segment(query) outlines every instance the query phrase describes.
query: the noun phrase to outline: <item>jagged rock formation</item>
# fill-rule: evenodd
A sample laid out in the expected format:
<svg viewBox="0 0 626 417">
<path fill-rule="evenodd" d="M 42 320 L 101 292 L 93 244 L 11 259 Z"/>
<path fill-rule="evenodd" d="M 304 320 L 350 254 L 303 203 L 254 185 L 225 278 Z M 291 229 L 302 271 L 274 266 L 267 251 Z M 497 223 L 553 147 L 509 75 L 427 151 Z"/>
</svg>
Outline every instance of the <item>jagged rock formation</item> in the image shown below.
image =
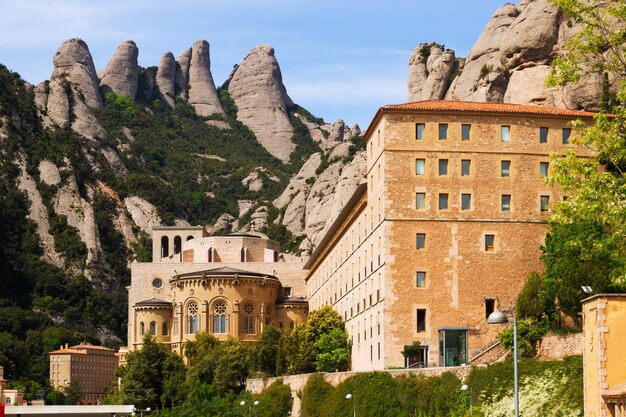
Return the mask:
<svg viewBox="0 0 626 417">
<path fill-rule="evenodd" d="M 452 74 L 458 69 L 459 63 L 455 56 L 454 51 L 448 50 L 444 50 L 442 45 L 434 44 L 421 44 L 414 48 L 410 58 L 409 71 L 409 80 L 408 84 L 410 101 L 429 100 L 439 100 L 444 98 L 446 90 L 449 86 Z"/>
<path fill-rule="evenodd" d="M 209 116 L 213 114 L 224 114 L 215 86 L 210 70 L 210 64 L 209 43 L 204 40 L 198 40 L 192 47 L 188 76 L 189 90 L 188 92 L 189 102 L 195 109 L 197 114 L 201 116 Z"/>
<path fill-rule="evenodd" d="M 175 89 L 177 69 L 177 64 L 172 53 L 168 52 L 163 55 L 158 66 L 156 77 L 156 82 L 159 92 L 160 97 L 171 107 L 173 108 L 175 104 Z"/>
<path fill-rule="evenodd" d="M 100 80 L 100 86 L 104 92 L 111 91 L 120 96 L 128 96 L 134 100 L 137 94 L 138 80 L 138 62 L 137 60 L 139 51 L 135 43 L 131 40 L 126 40 L 117 49 L 105 69 L 97 73 Z"/>
<path fill-rule="evenodd" d="M 409 101 L 437 99 L 527 104 L 574 109 L 597 110 L 601 101 L 602 81 L 599 77 L 588 77 L 568 88 L 546 88 L 545 83 L 553 56 L 562 52 L 565 44 L 579 29 L 571 20 L 546 0 L 522 0 L 518 6 L 508 3 L 497 10 L 465 60 L 456 59 L 456 69 L 448 73 L 453 61 L 453 51 L 443 60 L 445 53 L 432 44 L 418 46 L 411 55 L 409 67 Z M 446 75 L 455 79 L 446 87 Z"/>
<path fill-rule="evenodd" d="M 191 47 L 182 53 L 179 57 L 177 61 L 178 65 L 176 75 L 176 88 L 182 98 L 187 98 L 187 83 L 189 79 L 189 71 L 191 59 L 192 51 Z"/>
<path fill-rule="evenodd" d="M 132 196 L 124 199 L 124 204 L 134 222 L 145 232 L 150 236 L 152 236 L 152 226 L 161 226 L 162 222 L 156 208 L 151 204 L 142 198 L 137 196 Z"/>
<path fill-rule="evenodd" d="M 293 134 L 293 128 L 289 121 L 287 109 L 294 104 L 287 94 L 286 89 L 282 82 L 282 77 L 278 63 L 274 55 L 274 50 L 270 45 L 264 44 L 251 50 L 240 65 L 235 69 L 231 77 L 227 82 L 228 90 L 238 108 L 237 119 L 252 129 L 258 141 L 272 154 L 284 162 L 288 162 L 291 152 L 295 149 L 295 145 L 290 141 Z"/>
<path fill-rule="evenodd" d="M 243 185 L 247 187 L 251 191 L 259 191 L 263 188 L 264 184 L 264 178 L 276 183 L 280 182 L 280 178 L 279 178 L 263 167 L 258 167 L 247 176 L 241 181 Z"/>
<path fill-rule="evenodd" d="M 328 141 L 333 142 L 340 142 L 344 140 L 344 136 L 345 124 L 343 120 L 339 119 L 332 125 L 332 129 L 329 135 L 328 140 Z"/>
</svg>

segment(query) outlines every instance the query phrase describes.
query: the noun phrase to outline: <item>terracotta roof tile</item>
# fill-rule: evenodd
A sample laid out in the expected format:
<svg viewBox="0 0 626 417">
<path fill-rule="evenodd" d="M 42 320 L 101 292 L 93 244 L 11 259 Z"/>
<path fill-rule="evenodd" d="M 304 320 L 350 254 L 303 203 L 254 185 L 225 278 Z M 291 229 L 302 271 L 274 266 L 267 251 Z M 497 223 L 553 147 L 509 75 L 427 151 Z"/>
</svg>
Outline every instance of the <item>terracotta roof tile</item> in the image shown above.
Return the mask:
<svg viewBox="0 0 626 417">
<path fill-rule="evenodd" d="M 515 113 L 562 116 L 581 117 L 593 117 L 596 113 L 578 110 L 571 110 L 537 106 L 513 104 L 453 101 L 442 100 L 430 100 L 383 106 L 380 110 L 402 110 L 449 111 L 489 112 L 506 113 Z"/>
</svg>

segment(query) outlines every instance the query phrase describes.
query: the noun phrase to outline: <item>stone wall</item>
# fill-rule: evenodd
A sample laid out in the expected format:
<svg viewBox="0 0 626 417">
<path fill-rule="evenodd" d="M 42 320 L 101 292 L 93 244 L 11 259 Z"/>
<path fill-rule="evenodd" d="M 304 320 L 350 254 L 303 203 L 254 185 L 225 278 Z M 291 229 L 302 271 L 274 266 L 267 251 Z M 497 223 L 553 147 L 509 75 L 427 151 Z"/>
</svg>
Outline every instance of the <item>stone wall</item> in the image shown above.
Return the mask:
<svg viewBox="0 0 626 417">
<path fill-rule="evenodd" d="M 297 393 L 302 391 L 311 374 L 300 374 L 280 377 L 268 378 L 251 378 L 246 380 L 246 390 L 254 394 L 259 394 L 275 382 L 279 380 L 290 387 L 293 400 L 293 405 L 291 415 L 298 416 L 300 412 L 301 399 Z M 401 369 L 381 371 L 388 373 L 395 378 L 416 374 L 422 375 L 426 377 L 431 377 L 438 376 L 445 372 L 450 372 L 454 374 L 461 380 L 465 379 L 470 372 L 472 368 L 468 366 L 463 366 L 459 367 L 444 367 L 416 369 Z M 353 376 L 360 373 L 352 371 L 350 372 L 336 372 L 323 374 L 325 381 L 329 383 L 333 386 L 336 386 Z"/>
<path fill-rule="evenodd" d="M 537 357 L 541 360 L 555 360 L 562 359 L 565 357 L 575 355 L 582 355 L 584 348 L 584 339 L 582 331 L 581 333 L 577 333 L 562 335 L 552 335 L 552 334 L 544 336 L 539 344 L 537 352 Z"/>
</svg>

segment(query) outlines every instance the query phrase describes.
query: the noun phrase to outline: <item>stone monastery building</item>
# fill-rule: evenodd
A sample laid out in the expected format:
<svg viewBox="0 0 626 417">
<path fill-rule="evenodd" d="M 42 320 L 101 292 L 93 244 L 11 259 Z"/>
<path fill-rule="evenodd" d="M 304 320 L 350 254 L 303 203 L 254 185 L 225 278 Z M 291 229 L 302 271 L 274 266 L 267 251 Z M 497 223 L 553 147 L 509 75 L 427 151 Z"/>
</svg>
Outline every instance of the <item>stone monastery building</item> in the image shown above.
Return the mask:
<svg viewBox="0 0 626 417">
<path fill-rule="evenodd" d="M 517 296 L 529 272 L 543 270 L 539 252 L 546 233 L 546 220 L 553 205 L 563 198 L 561 192 L 547 185 L 544 180 L 550 169 L 550 152 L 563 153 L 571 148 L 569 121 L 579 118 L 590 121 L 592 113 L 520 105 L 439 101 L 426 101 L 381 107 L 364 135 L 367 145 L 367 182 L 358 188 L 306 264 L 309 308 L 314 311 L 325 305 L 332 305 L 345 320 L 353 345 L 352 370 L 375 370 L 405 366 L 452 366 L 464 364 L 491 345 L 502 326 L 487 326 L 486 318 L 495 309 L 512 314 Z M 421 343 L 421 353 L 405 361 L 401 351 L 415 340 Z"/>
<path fill-rule="evenodd" d="M 308 309 L 315 310 L 329 304 L 344 318 L 352 343 L 352 370 L 363 371 L 399 367 L 454 366 L 466 363 L 492 345 L 502 326 L 488 326 L 485 319 L 494 310 L 513 313 L 515 301 L 529 272 L 542 270 L 539 247 L 543 243 L 551 207 L 563 198 L 562 193 L 546 184 L 551 152 L 563 153 L 572 148 L 570 122 L 577 117 L 590 122 L 594 113 L 519 105 L 441 101 L 427 101 L 381 107 L 364 135 L 367 145 L 367 181 L 359 186 L 307 262 L 279 252 L 279 244 L 258 233 L 208 237 L 203 227 L 156 227 L 153 233 L 153 263 L 132 263 L 132 281 L 129 291 L 129 350 L 138 348 L 146 331 L 181 353 L 183 343 L 200 331 L 210 331 L 223 341 L 228 335 L 255 342 L 270 320 L 283 328 L 304 320 Z M 420 341 L 420 353 L 406 360 L 401 353 L 405 346 Z"/>
<path fill-rule="evenodd" d="M 132 263 L 131 268 L 131 285 L 129 289 L 129 313 L 128 336 L 129 349 L 133 350 L 141 347 L 143 335 L 149 332 L 158 340 L 182 355 L 185 340 L 193 340 L 197 332 L 210 331 L 220 340 L 226 340 L 230 335 L 250 342 L 258 339 L 266 325 L 273 321 L 278 327 L 291 327 L 296 322 L 303 322 L 306 318 L 307 308 L 302 259 L 280 253 L 279 244 L 260 233 L 253 232 L 221 236 L 208 236 L 204 227 L 153 227 L 153 261 L 149 263 Z"/>
</svg>

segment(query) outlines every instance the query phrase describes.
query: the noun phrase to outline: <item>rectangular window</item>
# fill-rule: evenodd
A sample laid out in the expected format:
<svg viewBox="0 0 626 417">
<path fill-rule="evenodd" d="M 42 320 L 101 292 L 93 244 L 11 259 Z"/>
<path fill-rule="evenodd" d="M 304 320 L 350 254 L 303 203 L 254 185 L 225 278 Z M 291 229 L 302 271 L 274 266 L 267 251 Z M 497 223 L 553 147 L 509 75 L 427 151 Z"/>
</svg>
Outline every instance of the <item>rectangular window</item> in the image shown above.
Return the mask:
<svg viewBox="0 0 626 417">
<path fill-rule="evenodd" d="M 416 193 L 416 209 L 424 209 L 425 207 L 425 193 Z"/>
<path fill-rule="evenodd" d="M 470 140 L 471 125 L 467 124 L 462 124 L 461 129 L 461 139 L 464 141 Z"/>
<path fill-rule="evenodd" d="M 469 160 L 461 160 L 461 176 L 469 176 L 470 174 L 471 161 Z"/>
<path fill-rule="evenodd" d="M 439 196 L 439 210 L 447 210 L 448 208 L 448 194 L 446 193 L 440 193 Z"/>
<path fill-rule="evenodd" d="M 426 329 L 426 310 L 424 309 L 417 309 L 417 332 L 424 332 Z"/>
<path fill-rule="evenodd" d="M 439 140 L 445 140 L 447 139 L 448 125 L 449 124 L 441 123 L 439 125 Z"/>
<path fill-rule="evenodd" d="M 424 249 L 425 247 L 425 233 L 417 233 L 416 236 L 416 248 L 419 249 Z"/>
<path fill-rule="evenodd" d="M 439 169 L 438 171 L 440 176 L 444 176 L 448 174 L 448 159 L 440 159 L 439 162 Z"/>
<path fill-rule="evenodd" d="M 416 159 L 416 167 L 415 169 L 416 175 L 424 175 L 425 171 L 425 160 L 423 159 Z"/>
<path fill-rule="evenodd" d="M 495 235 L 490 234 L 486 234 L 488 235 L 485 235 L 485 251 L 489 252 L 493 252 L 495 249 L 494 243 L 495 239 Z"/>
<path fill-rule="evenodd" d="M 507 160 L 503 160 L 502 162 L 501 160 L 501 176 L 504 177 L 509 177 L 510 175 L 510 169 L 511 161 Z"/>
<path fill-rule="evenodd" d="M 462 194 L 461 197 L 461 209 L 464 210 L 469 210 L 471 207 L 471 194 Z"/>
<path fill-rule="evenodd" d="M 543 212 L 547 212 L 549 209 L 549 196 L 542 195 L 540 198 L 540 211 Z"/>
<path fill-rule="evenodd" d="M 424 139 L 425 124 L 423 123 L 416 123 L 416 138 L 417 140 L 421 140 Z"/>
<path fill-rule="evenodd" d="M 547 162 L 540 162 L 540 177 L 544 177 L 548 176 L 549 163 Z"/>
<path fill-rule="evenodd" d="M 502 195 L 501 198 L 501 209 L 503 212 L 507 212 L 510 211 L 511 203 L 511 195 L 507 195 Z"/>
<path fill-rule="evenodd" d="M 417 271 L 416 274 L 416 286 L 419 287 L 425 287 L 426 272 L 424 271 Z"/>
<path fill-rule="evenodd" d="M 501 141 L 504 142 L 508 142 L 510 139 L 510 126 L 506 125 L 502 125 L 504 126 L 501 126 Z"/>
<path fill-rule="evenodd" d="M 547 143 L 548 141 L 548 135 L 549 129 L 546 127 L 540 127 L 540 131 L 539 140 L 540 143 Z"/>
<path fill-rule="evenodd" d="M 567 128 L 563 128 L 562 133 L 562 144 L 569 144 L 569 140 L 571 133 L 571 129 Z"/>
<path fill-rule="evenodd" d="M 495 311 L 495 300 L 493 299 L 486 299 L 485 302 L 485 318 L 487 319 L 490 315 L 492 313 Z"/>
</svg>

